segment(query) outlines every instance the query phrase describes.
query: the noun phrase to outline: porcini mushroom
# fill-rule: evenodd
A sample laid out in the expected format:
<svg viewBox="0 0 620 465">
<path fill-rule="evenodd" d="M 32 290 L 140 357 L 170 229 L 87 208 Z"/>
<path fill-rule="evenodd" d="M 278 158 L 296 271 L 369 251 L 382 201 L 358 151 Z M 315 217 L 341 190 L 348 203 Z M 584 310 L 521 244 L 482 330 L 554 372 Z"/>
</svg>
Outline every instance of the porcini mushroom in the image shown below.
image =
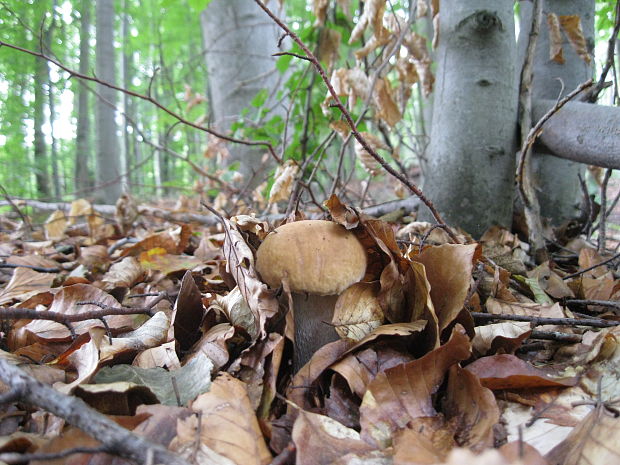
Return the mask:
<svg viewBox="0 0 620 465">
<path fill-rule="evenodd" d="M 364 277 L 367 264 L 367 256 L 364 248 L 355 235 L 340 225 L 330 221 L 318 220 L 305 220 L 285 224 L 275 229 L 273 233 L 269 234 L 257 250 L 256 268 L 263 281 L 273 288 L 279 288 L 286 277 L 293 299 L 293 310 L 295 330 L 294 369 L 298 370 L 311 358 L 313 353 L 327 343 L 338 339 L 338 335 L 330 324 L 335 304 L 340 293 Z"/>
</svg>

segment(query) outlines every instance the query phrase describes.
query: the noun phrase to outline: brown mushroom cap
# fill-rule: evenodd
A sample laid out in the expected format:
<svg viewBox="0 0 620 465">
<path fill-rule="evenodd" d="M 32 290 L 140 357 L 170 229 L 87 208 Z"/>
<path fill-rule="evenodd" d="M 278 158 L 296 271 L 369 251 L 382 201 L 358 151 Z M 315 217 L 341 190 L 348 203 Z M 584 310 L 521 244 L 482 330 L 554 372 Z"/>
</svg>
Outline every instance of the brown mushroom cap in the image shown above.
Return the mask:
<svg viewBox="0 0 620 465">
<path fill-rule="evenodd" d="M 322 295 L 331 295 L 338 294 L 351 285 L 361 280 L 364 276 L 367 264 L 367 257 L 364 248 L 354 234 L 340 225 L 330 221 L 318 220 L 304 220 L 283 225 L 267 236 L 257 251 L 256 268 L 265 283 L 274 289 L 281 285 L 283 277 L 287 277 L 292 292 Z"/>
</svg>

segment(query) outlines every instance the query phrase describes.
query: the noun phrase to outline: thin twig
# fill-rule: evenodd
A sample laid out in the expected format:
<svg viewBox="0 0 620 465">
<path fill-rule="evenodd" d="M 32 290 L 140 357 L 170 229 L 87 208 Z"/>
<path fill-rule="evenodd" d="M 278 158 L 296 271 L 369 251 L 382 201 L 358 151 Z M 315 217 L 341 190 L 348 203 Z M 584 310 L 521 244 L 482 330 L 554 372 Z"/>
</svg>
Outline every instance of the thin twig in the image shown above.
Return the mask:
<svg viewBox="0 0 620 465">
<path fill-rule="evenodd" d="M 535 325 L 555 325 L 578 326 L 585 326 L 601 328 L 616 326 L 620 324 L 620 321 L 614 321 L 598 319 L 557 318 L 541 317 L 521 315 L 503 314 L 493 314 L 477 312 L 471 312 L 471 315 L 476 319 L 485 321 L 492 320 L 499 320 L 514 321 L 529 322 Z"/>
<path fill-rule="evenodd" d="M 592 270 L 596 268 L 607 264 L 619 258 L 620 257 L 620 253 L 618 253 L 613 256 L 599 263 L 593 265 L 577 272 L 563 277 L 561 278 L 564 280 L 570 279 L 581 275 L 582 274 Z"/>
</svg>

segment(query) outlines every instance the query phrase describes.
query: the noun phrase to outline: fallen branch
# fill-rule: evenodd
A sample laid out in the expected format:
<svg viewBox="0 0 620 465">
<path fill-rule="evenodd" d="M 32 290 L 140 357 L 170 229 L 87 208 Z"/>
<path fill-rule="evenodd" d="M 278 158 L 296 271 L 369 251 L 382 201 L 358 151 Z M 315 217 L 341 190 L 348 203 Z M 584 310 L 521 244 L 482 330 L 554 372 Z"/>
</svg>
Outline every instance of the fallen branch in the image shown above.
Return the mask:
<svg viewBox="0 0 620 465">
<path fill-rule="evenodd" d="M 155 463 L 165 463 L 169 465 L 189 465 L 189 463 L 177 455 L 169 451 L 164 447 L 139 436 L 124 428 L 91 407 L 79 398 L 65 395 L 59 392 L 28 375 L 21 369 L 0 358 L 0 380 L 9 387 L 9 391 L 0 396 L 0 403 L 19 401 L 50 412 L 82 430 L 94 438 L 100 441 L 105 452 L 135 461 L 140 464 Z"/>
<path fill-rule="evenodd" d="M 610 327 L 619 325 L 620 321 L 614 321 L 598 319 L 555 318 L 505 314 L 493 314 L 477 312 L 471 312 L 472 318 L 483 321 L 494 320 L 519 321 L 522 322 L 531 322 L 534 326 L 539 325 L 555 325 L 578 326 L 584 326 L 602 328 Z"/>
</svg>

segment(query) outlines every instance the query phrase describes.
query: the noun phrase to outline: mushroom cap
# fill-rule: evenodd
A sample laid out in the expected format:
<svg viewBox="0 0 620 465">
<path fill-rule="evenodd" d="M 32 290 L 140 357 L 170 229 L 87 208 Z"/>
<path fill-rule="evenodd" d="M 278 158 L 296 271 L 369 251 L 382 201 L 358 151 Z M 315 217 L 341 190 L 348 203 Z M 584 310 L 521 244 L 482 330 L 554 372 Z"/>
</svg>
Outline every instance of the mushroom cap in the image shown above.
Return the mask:
<svg viewBox="0 0 620 465">
<path fill-rule="evenodd" d="M 256 268 L 264 282 L 273 288 L 279 287 L 286 275 L 292 292 L 325 295 L 339 294 L 345 289 L 363 278 L 367 264 L 367 256 L 364 248 L 355 235 L 340 225 L 330 221 L 318 220 L 303 220 L 282 225 L 269 234 L 257 250 Z"/>
</svg>

